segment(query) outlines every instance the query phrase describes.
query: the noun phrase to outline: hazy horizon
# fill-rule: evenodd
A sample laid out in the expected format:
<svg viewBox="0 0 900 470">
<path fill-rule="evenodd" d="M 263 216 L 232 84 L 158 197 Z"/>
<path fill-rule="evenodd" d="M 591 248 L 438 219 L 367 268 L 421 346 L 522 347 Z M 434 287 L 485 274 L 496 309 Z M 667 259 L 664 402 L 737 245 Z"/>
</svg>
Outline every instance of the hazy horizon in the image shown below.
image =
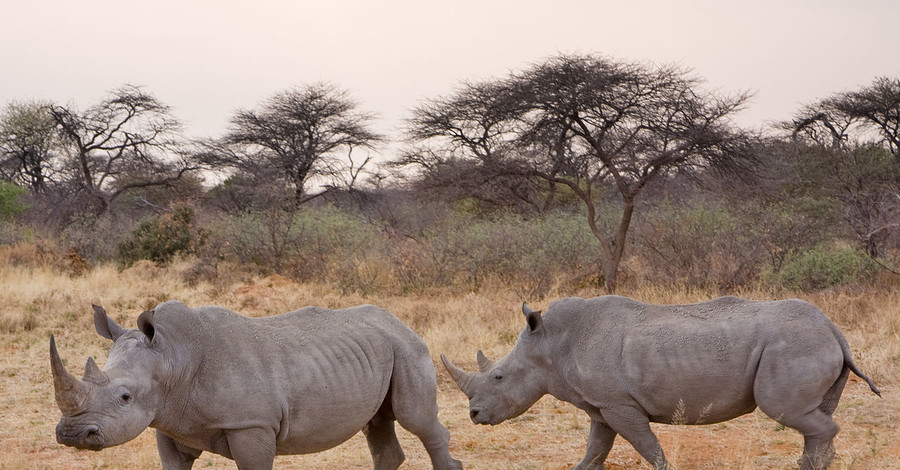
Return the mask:
<svg viewBox="0 0 900 470">
<path fill-rule="evenodd" d="M 448 3 L 406 1 L 375 2 L 353 1 L 320 2 L 258 1 L 251 5 L 236 1 L 158 1 L 146 6 L 109 0 L 72 2 L 50 0 L 1 4 L 0 55 L 6 73 L 0 75 L 0 105 L 14 100 L 47 99 L 84 108 L 100 100 L 109 91 L 127 83 L 143 86 L 174 109 L 174 115 L 185 123 L 185 134 L 193 137 L 220 136 L 235 108 L 252 108 L 269 96 L 292 86 L 327 81 L 347 90 L 363 110 L 377 114 L 377 129 L 399 139 L 398 127 L 418 101 L 450 93 L 461 80 L 497 77 L 560 53 L 599 54 L 622 60 L 679 64 L 706 80 L 706 87 L 723 92 L 751 91 L 755 96 L 737 122 L 756 129 L 772 121 L 787 119 L 804 103 L 866 85 L 878 76 L 900 77 L 900 37 L 896 29 L 900 3 L 887 0 L 840 1 L 743 2 L 700 0 L 678 2 L 651 0 L 628 2 L 569 0 L 551 5 L 538 1 L 460 1 Z"/>
</svg>

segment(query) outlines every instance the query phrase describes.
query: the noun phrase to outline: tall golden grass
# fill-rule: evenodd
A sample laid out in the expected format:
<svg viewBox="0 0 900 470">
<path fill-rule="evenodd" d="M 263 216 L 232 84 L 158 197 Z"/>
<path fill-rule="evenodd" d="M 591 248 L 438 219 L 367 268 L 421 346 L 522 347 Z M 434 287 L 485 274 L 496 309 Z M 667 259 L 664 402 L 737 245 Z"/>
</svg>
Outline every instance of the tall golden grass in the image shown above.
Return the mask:
<svg viewBox="0 0 900 470">
<path fill-rule="evenodd" d="M 10 253 L 0 253 L 0 469 L 42 469 L 46 468 L 105 469 L 160 468 L 152 430 L 124 445 L 96 453 L 70 449 L 55 443 L 54 428 L 60 414 L 55 405 L 48 361 L 48 339 L 54 333 L 66 366 L 76 374 L 90 355 L 103 365 L 110 344 L 93 330 L 90 303 L 102 304 L 121 325 L 134 328 L 137 315 L 163 301 L 176 298 L 191 306 L 217 304 L 250 316 L 272 315 L 307 305 L 343 307 L 372 302 L 388 309 L 424 338 L 434 359 L 443 352 L 465 367 L 473 369 L 477 348 L 496 359 L 509 352 L 523 326 L 519 305 L 526 299 L 534 309 L 543 309 L 552 299 L 571 295 L 589 297 L 597 294 L 596 289 L 553 284 L 545 298 L 522 299 L 522 289 L 489 281 L 476 292 L 440 290 L 416 294 L 345 294 L 333 285 L 298 284 L 280 276 L 260 277 L 220 266 L 218 279 L 189 286 L 179 275 L 189 267 L 186 261 L 162 269 L 144 261 L 125 271 L 104 264 L 76 276 L 55 263 L 10 261 Z M 860 367 L 882 388 L 884 399 L 877 399 L 861 381 L 850 381 L 835 418 L 842 428 L 836 443 L 838 455 L 832 469 L 900 469 L 900 402 L 895 393 L 900 362 L 900 286 L 885 281 L 876 286 L 803 294 L 751 290 L 732 293 L 747 298 L 803 297 L 822 308 L 845 333 Z M 548 396 L 521 417 L 495 427 L 478 427 L 468 420 L 467 401 L 438 366 L 441 419 L 452 430 L 451 452 L 470 469 L 570 469 L 583 455 L 589 422 L 583 413 Z M 802 449 L 802 437 L 757 412 L 730 422 L 706 426 L 656 426 L 669 459 L 681 468 L 707 468 L 778 469 L 795 467 Z M 346 444 L 318 455 L 278 457 L 276 468 L 372 468 L 365 442 L 359 435 Z M 688 303 L 715 297 L 717 293 L 699 290 L 640 286 L 624 288 L 620 294 L 655 303 Z M 618 440 L 607 462 L 610 469 L 649 468 L 626 442 Z M 429 468 L 427 455 L 412 435 L 399 431 L 408 459 L 403 469 Z M 194 468 L 236 468 L 229 460 L 205 453 Z"/>
</svg>

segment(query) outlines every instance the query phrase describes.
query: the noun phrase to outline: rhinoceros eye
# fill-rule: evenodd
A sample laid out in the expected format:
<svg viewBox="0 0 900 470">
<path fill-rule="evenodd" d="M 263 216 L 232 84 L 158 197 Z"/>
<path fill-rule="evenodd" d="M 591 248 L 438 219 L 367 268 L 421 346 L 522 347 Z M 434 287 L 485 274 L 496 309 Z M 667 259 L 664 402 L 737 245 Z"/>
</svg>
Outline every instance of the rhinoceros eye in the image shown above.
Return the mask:
<svg viewBox="0 0 900 470">
<path fill-rule="evenodd" d="M 128 402 L 131 398 L 131 396 L 129 392 L 123 392 L 120 397 L 123 402 Z"/>
<path fill-rule="evenodd" d="M 496 380 L 501 380 L 503 377 L 502 371 L 496 370 L 492 372 L 492 378 Z"/>
</svg>

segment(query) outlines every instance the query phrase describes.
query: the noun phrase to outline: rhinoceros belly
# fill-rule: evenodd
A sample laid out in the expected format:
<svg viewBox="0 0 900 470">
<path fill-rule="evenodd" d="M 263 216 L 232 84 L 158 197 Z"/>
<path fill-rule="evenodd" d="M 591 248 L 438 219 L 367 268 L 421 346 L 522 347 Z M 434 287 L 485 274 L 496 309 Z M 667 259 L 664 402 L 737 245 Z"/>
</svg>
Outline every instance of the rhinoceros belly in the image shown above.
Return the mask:
<svg viewBox="0 0 900 470">
<path fill-rule="evenodd" d="M 682 424 L 706 424 L 727 420 L 752 411 L 756 406 L 753 396 L 753 384 L 763 345 L 752 331 L 747 331 L 747 325 L 707 325 L 706 329 L 690 330 L 660 326 L 637 330 L 624 338 L 622 357 L 625 379 L 631 395 L 655 422 Z"/>
<path fill-rule="evenodd" d="M 390 344 L 365 338 L 333 337 L 312 347 L 304 348 L 288 374 L 291 379 L 291 392 L 287 399 L 286 415 L 283 419 L 277 442 L 277 453 L 282 454 L 313 453 L 333 447 L 348 439 L 360 431 L 379 409 L 388 391 L 394 361 Z"/>
</svg>

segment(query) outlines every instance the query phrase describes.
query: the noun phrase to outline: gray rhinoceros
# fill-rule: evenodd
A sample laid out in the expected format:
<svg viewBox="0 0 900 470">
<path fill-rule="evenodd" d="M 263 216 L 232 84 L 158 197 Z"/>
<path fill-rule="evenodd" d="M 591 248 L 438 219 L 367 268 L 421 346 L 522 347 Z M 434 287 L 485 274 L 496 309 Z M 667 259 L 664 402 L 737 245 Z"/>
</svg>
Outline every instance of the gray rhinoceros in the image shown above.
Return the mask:
<svg viewBox="0 0 900 470">
<path fill-rule="evenodd" d="M 425 343 L 389 312 L 371 305 L 338 310 L 309 307 L 277 316 L 250 319 L 220 307 L 191 308 L 172 300 L 139 315 L 137 330 L 126 330 L 111 319 L 101 307 L 94 306 L 94 322 L 98 334 L 114 341 L 103 371 L 89 357 L 82 381 L 66 372 L 51 335 L 50 354 L 57 403 L 63 415 L 56 429 L 58 443 L 79 448 L 97 450 L 124 443 L 138 436 L 147 426 L 155 428 L 160 459 L 165 470 L 189 469 L 203 450 L 235 460 L 239 469 L 271 469 L 275 455 L 313 453 L 339 445 L 361 430 L 365 435 L 377 469 L 397 469 L 405 458 L 393 429 L 395 420 L 422 440 L 435 469 L 460 469 L 462 465 L 448 454 L 449 431 L 438 421 L 436 375 Z"/>
<path fill-rule="evenodd" d="M 866 380 L 874 393 L 881 395 L 872 382 L 854 365 L 847 342 L 835 326 L 815 306 L 799 300 L 752 301 L 729 297 L 692 305 L 649 305 L 616 295 L 589 299 L 569 298 L 551 303 L 545 316 L 522 305 L 528 323 L 511 353 L 495 364 L 478 351 L 479 373 L 463 372 L 442 355 L 443 364 L 470 401 L 470 416 L 474 423 L 494 425 L 519 415 L 548 393 L 587 412 L 592 420 L 586 454 L 575 470 L 602 469 L 617 433 L 631 443 L 640 455 L 660 470 L 668 467 L 663 451 L 648 423 L 701 424 L 721 422 L 753 411 L 757 406 L 771 418 L 804 434 L 805 446 L 801 461 L 801 469 L 827 468 L 834 454 L 832 440 L 839 430 L 832 418 L 850 371 Z"/>
</svg>

